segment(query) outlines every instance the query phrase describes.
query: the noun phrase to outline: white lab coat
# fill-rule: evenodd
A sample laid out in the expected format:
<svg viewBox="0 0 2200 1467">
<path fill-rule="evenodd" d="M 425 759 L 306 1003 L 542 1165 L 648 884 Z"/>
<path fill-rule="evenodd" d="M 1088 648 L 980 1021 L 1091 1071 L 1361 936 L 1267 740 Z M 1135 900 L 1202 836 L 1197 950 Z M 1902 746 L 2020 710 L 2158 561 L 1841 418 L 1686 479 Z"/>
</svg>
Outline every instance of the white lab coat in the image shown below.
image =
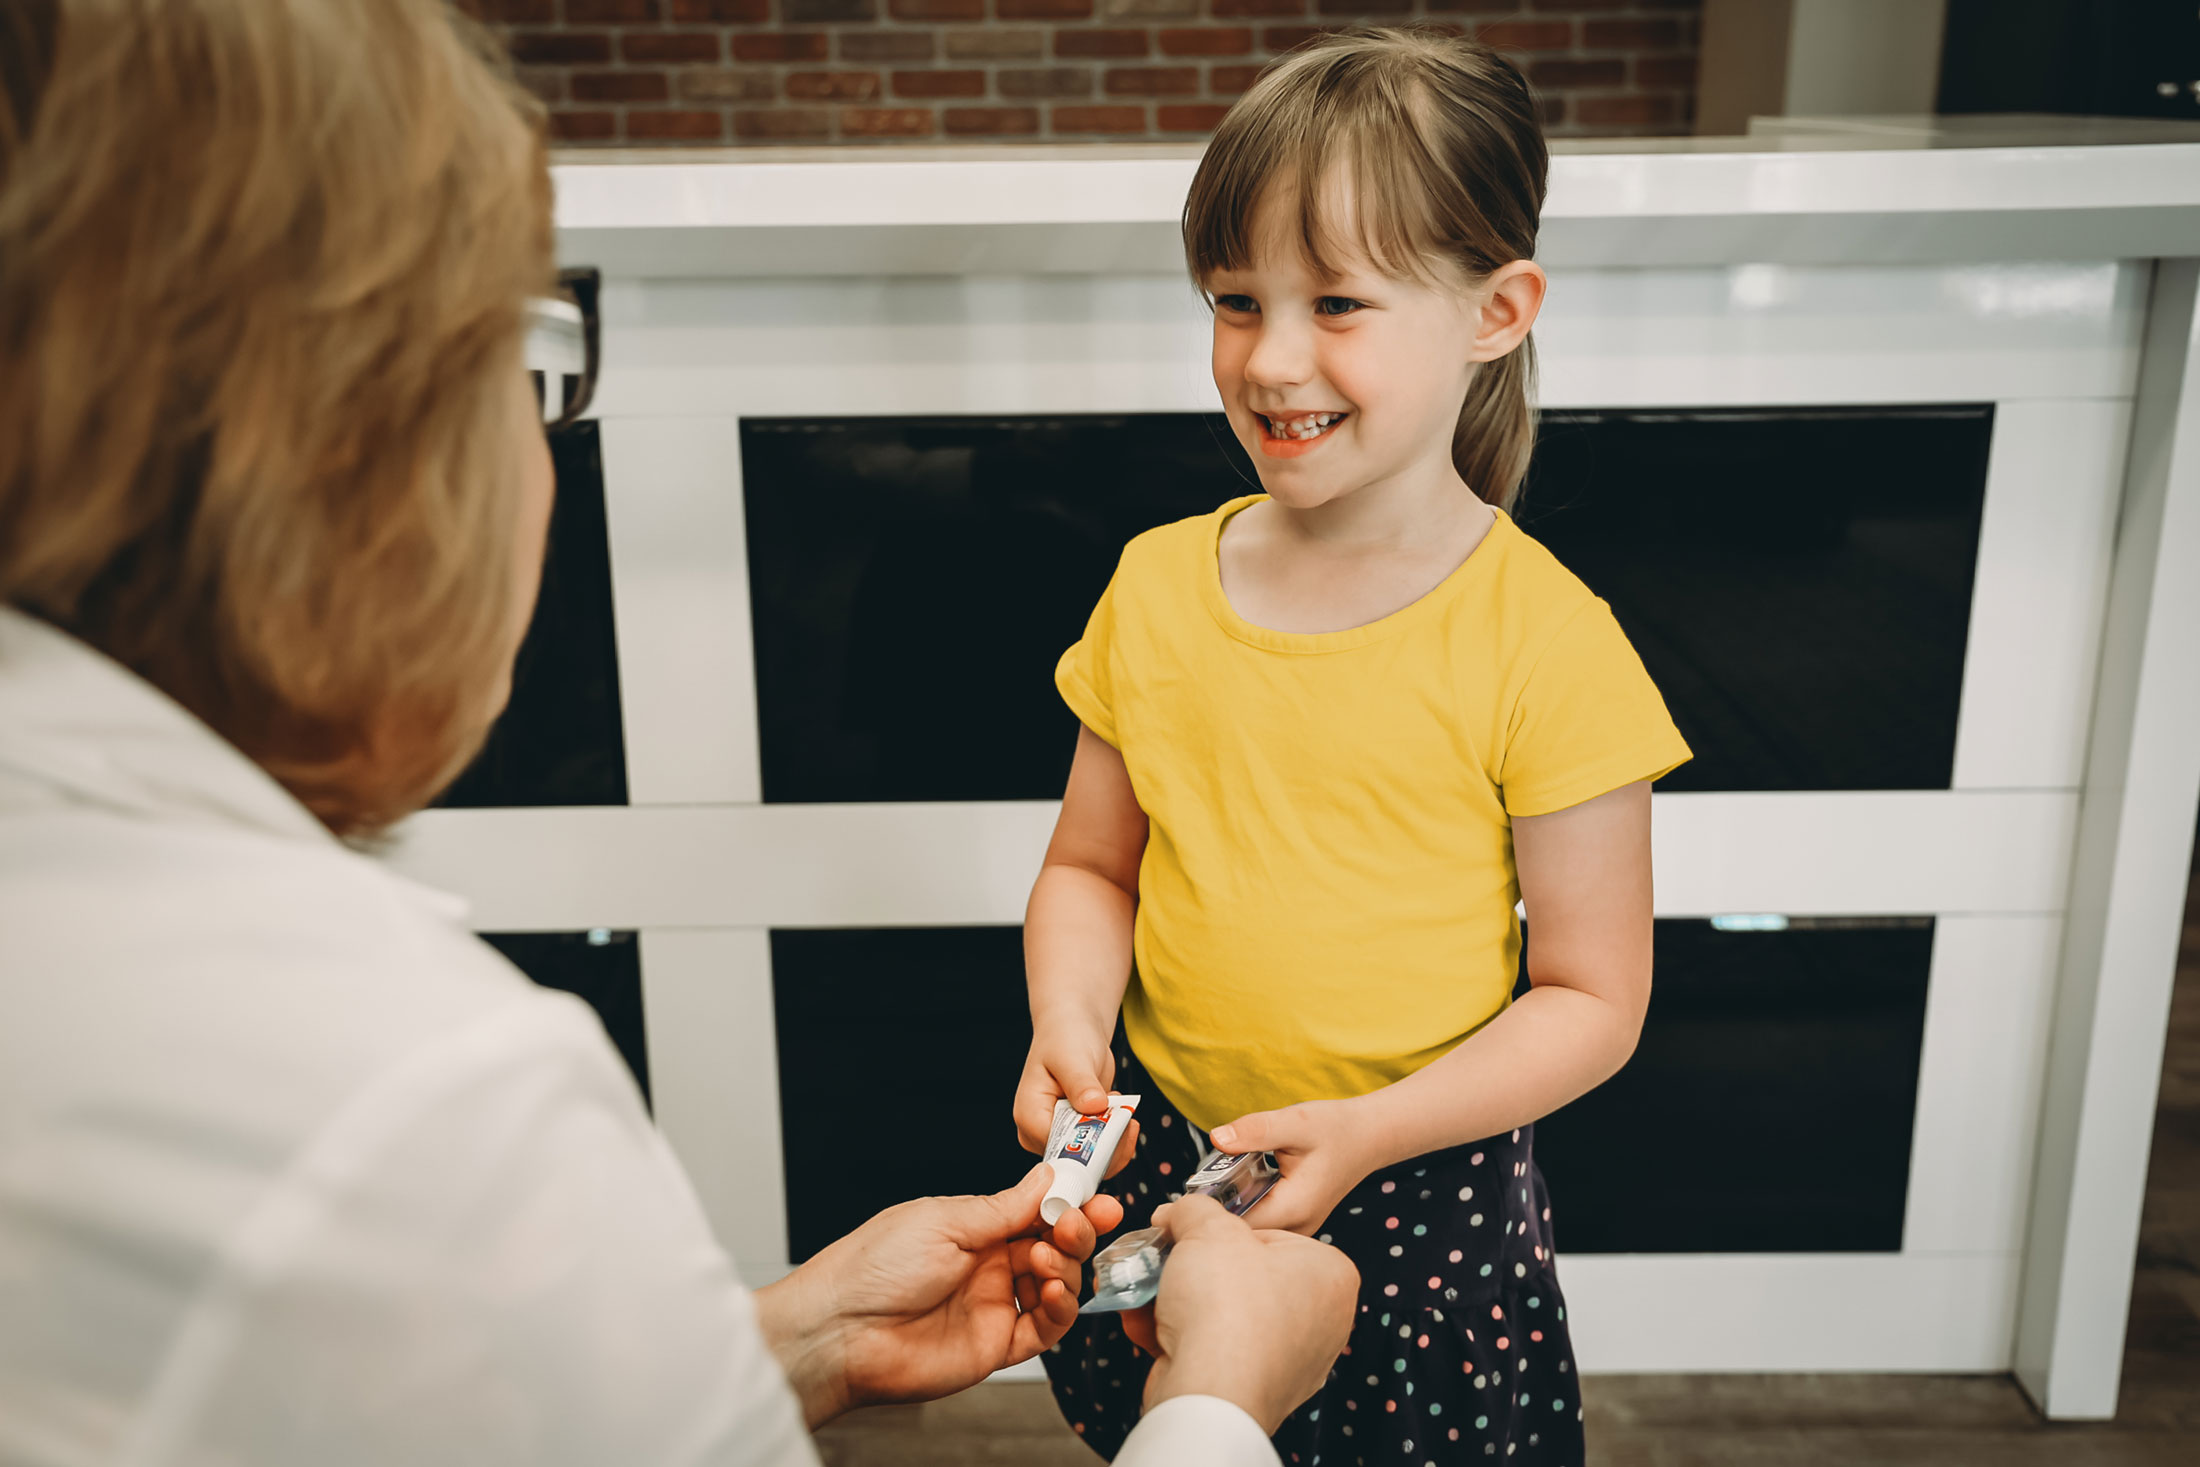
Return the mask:
<svg viewBox="0 0 2200 1467">
<path fill-rule="evenodd" d="M 0 607 L 0 1460 L 23 1467 L 516 1464 L 813 1464 L 818 1460 L 753 1308 L 595 1017 L 575 999 L 536 988 L 464 928 L 462 907 L 343 846 L 256 766 L 136 676 L 43 624 Z M 1198 1396 L 1168 1403 L 1141 1425 L 1120 1463 L 1275 1463 L 1257 1424 L 1229 1403 Z"/>
</svg>

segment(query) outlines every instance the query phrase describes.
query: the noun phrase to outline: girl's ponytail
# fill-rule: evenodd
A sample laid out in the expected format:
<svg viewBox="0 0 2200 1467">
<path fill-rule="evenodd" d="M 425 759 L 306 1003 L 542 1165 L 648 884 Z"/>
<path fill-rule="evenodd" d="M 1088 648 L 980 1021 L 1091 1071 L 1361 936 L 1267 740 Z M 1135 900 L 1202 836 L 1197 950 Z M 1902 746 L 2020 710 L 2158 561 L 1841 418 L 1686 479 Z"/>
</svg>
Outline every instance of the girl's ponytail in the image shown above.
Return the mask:
<svg viewBox="0 0 2200 1467">
<path fill-rule="evenodd" d="M 1532 335 L 1509 354 L 1480 365 L 1471 380 L 1454 435 L 1452 457 L 1459 476 L 1485 502 L 1509 511 L 1528 468 L 1535 439 L 1535 351 Z"/>
</svg>

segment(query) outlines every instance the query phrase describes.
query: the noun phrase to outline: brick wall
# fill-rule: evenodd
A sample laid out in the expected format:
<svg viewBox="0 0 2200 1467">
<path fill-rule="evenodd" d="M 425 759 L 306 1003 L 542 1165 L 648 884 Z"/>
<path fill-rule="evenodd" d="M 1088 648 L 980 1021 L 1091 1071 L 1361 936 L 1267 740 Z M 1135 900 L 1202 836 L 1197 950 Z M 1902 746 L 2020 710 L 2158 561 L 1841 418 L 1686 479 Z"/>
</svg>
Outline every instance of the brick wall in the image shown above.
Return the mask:
<svg viewBox="0 0 2200 1467">
<path fill-rule="evenodd" d="M 1206 135 L 1266 62 L 1320 31 L 1356 22 L 1440 24 L 1473 34 L 1519 59 L 1543 98 L 1552 137 L 1686 133 L 1692 124 L 1699 0 L 459 0 L 504 38 L 529 85 L 550 104 L 555 134 L 566 145 L 630 146 L 998 141 L 1194 141 Z"/>
</svg>

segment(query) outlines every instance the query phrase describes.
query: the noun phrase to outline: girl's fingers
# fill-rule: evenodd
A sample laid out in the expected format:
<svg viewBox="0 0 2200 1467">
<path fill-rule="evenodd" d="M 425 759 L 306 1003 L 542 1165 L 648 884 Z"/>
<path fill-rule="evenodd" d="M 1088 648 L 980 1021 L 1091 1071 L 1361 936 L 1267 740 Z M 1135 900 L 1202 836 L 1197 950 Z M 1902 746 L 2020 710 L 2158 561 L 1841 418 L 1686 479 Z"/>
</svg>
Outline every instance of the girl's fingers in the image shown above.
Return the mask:
<svg viewBox="0 0 2200 1467">
<path fill-rule="evenodd" d="M 1140 1134 L 1139 1124 L 1134 1117 L 1127 1125 L 1105 1176 L 1112 1179 L 1133 1159 Z"/>
</svg>

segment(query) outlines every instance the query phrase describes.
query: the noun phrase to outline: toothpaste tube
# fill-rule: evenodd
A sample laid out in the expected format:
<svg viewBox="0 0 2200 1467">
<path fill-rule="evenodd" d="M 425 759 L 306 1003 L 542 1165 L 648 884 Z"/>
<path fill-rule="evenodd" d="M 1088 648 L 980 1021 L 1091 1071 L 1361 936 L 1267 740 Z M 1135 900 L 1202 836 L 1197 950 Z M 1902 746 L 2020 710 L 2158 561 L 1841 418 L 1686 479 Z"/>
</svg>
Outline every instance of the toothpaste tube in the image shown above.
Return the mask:
<svg viewBox="0 0 2200 1467">
<path fill-rule="evenodd" d="M 1105 1111 L 1091 1115 L 1081 1114 L 1068 1100 L 1058 1100 L 1045 1158 L 1055 1177 L 1041 1203 L 1041 1219 L 1051 1227 L 1070 1209 L 1080 1207 L 1094 1197 L 1141 1097 L 1137 1095 L 1110 1094 Z"/>
<path fill-rule="evenodd" d="M 1123 1235 L 1093 1258 L 1094 1297 L 1079 1310 L 1081 1314 L 1128 1311 L 1142 1307 L 1157 1295 L 1163 1263 L 1174 1245 L 1159 1228 L 1146 1228 Z M 1189 1178 L 1184 1195 L 1210 1195 L 1235 1216 L 1249 1211 L 1282 1176 L 1273 1153 L 1226 1154 L 1217 1152 Z"/>
</svg>

